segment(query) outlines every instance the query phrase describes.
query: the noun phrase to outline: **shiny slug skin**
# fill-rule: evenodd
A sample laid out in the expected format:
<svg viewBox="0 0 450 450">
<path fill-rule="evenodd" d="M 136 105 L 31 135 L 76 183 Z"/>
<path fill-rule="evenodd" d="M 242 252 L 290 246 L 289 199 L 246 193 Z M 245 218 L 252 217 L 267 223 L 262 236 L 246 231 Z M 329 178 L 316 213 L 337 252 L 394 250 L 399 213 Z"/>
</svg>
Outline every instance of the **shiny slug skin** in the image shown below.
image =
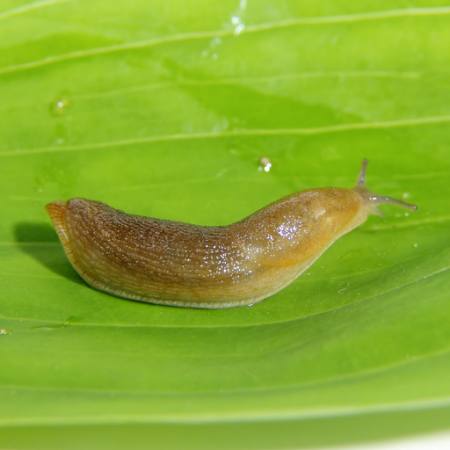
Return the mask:
<svg viewBox="0 0 450 450">
<path fill-rule="evenodd" d="M 96 201 L 77 198 L 64 202 L 52 202 L 46 207 L 69 261 L 82 278 L 90 285 L 98 289 L 121 297 L 158 304 L 203 308 L 222 308 L 252 304 L 272 295 L 290 283 L 310 266 L 334 241 L 364 222 L 370 213 L 376 212 L 376 205 L 380 203 L 394 203 L 407 207 L 414 207 L 397 200 L 372 194 L 364 188 L 365 162 L 358 186 L 352 189 L 332 188 L 318 188 L 290 195 L 258 211 L 239 222 L 219 227 L 201 226 L 128 214 Z"/>
</svg>

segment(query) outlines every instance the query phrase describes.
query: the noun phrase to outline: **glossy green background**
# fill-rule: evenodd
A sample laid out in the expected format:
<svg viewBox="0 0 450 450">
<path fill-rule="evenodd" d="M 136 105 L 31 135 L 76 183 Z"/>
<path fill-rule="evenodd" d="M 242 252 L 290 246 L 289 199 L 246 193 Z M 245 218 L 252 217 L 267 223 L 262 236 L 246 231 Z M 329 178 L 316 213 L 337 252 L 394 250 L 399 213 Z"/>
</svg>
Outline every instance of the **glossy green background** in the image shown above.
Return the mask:
<svg viewBox="0 0 450 450">
<path fill-rule="evenodd" d="M 450 5 L 444 2 L 366 1 L 121 1 L 25 1 L 7 0 L 0 8 L 0 305 L 0 448 L 117 448 L 131 441 L 136 448 L 180 448 L 285 449 L 387 438 L 448 428 L 450 421 L 450 235 L 449 231 L 450 117 Z M 386 206 L 384 218 L 376 217 L 336 243 L 305 275 L 279 294 L 251 308 L 211 311 L 170 308 L 124 301 L 90 289 L 78 278 L 67 261 L 43 210 L 45 202 L 79 196 L 100 200 L 133 213 L 213 225 L 230 223 L 290 192 L 316 186 L 353 186 L 362 157 L 370 159 L 368 182 L 373 191 L 407 199 L 421 208 L 414 214 Z M 259 170 L 258 161 L 264 155 L 274 163 L 270 173 Z"/>
</svg>

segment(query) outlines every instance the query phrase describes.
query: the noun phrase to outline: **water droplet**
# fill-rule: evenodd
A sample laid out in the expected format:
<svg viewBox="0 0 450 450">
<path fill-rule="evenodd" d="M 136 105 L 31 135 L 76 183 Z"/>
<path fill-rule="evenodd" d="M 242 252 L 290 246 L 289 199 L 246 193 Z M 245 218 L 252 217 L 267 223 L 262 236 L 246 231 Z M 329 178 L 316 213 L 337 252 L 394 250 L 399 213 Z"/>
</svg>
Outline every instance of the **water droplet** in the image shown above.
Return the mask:
<svg viewBox="0 0 450 450">
<path fill-rule="evenodd" d="M 415 248 L 418 248 L 418 243 L 417 242 L 413 244 L 414 249 Z"/>
<path fill-rule="evenodd" d="M 218 133 L 228 129 L 229 125 L 228 119 L 224 118 L 215 123 L 212 130 L 213 132 Z"/>
<path fill-rule="evenodd" d="M 210 47 L 217 47 L 221 45 L 222 43 L 222 39 L 219 37 L 213 37 L 210 43 Z"/>
<path fill-rule="evenodd" d="M 222 43 L 222 39 L 219 37 L 215 37 L 210 40 L 210 41 L 207 48 L 202 51 L 201 55 L 206 58 L 210 58 L 214 60 L 216 60 L 220 57 L 217 51 L 219 47 L 220 47 Z"/>
<path fill-rule="evenodd" d="M 50 108 L 51 113 L 56 116 L 62 116 L 67 110 L 67 109 L 70 105 L 70 101 L 65 97 L 60 97 L 51 103 Z"/>
<path fill-rule="evenodd" d="M 410 192 L 405 192 L 402 194 L 402 198 L 405 200 L 407 200 L 411 198 L 411 196 Z"/>
<path fill-rule="evenodd" d="M 246 305 L 249 309 L 250 308 L 254 306 L 254 303 L 251 303 Z"/>
<path fill-rule="evenodd" d="M 233 27 L 233 32 L 235 35 L 239 35 L 245 28 L 245 25 L 242 20 L 240 16 L 234 15 L 231 18 L 231 23 Z"/>
<path fill-rule="evenodd" d="M 10 331 L 4 328 L 0 328 L 0 335 L 6 335 L 10 334 Z"/>
<path fill-rule="evenodd" d="M 234 35 L 238 35 L 242 33 L 245 29 L 245 24 L 243 20 L 243 16 L 247 7 L 247 0 L 240 0 L 239 5 L 236 11 L 231 16 L 230 20 L 233 30 Z"/>
<path fill-rule="evenodd" d="M 267 157 L 261 157 L 259 161 L 259 165 L 258 169 L 259 171 L 263 171 L 267 173 L 270 172 L 271 168 L 272 168 L 272 164 L 271 160 Z"/>
</svg>

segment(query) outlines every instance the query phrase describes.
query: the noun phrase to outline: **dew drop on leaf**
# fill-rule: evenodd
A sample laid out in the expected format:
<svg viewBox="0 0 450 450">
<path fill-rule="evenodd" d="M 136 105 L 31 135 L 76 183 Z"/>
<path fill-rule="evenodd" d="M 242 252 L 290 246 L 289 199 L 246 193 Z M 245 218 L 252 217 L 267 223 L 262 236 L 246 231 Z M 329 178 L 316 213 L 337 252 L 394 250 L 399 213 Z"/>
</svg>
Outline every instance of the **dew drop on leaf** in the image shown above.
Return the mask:
<svg viewBox="0 0 450 450">
<path fill-rule="evenodd" d="M 247 7 L 247 0 L 240 0 L 239 5 L 235 13 L 232 14 L 231 17 L 230 21 L 233 29 L 233 33 L 234 35 L 238 35 L 242 33 L 243 32 L 245 28 L 245 24 L 242 17 Z"/>
<path fill-rule="evenodd" d="M 50 105 L 50 109 L 51 113 L 55 116 L 61 116 L 66 112 L 68 107 L 70 106 L 70 102 L 67 98 L 63 97 L 61 97 L 53 101 Z"/>
<path fill-rule="evenodd" d="M 213 37 L 209 43 L 207 48 L 202 51 L 201 56 L 205 58 L 209 58 L 213 60 L 217 60 L 219 57 L 218 49 L 222 44 L 222 39 L 219 37 Z"/>
<path fill-rule="evenodd" d="M 261 171 L 268 173 L 272 168 L 272 163 L 270 159 L 266 157 L 261 157 L 259 161 L 259 163 L 258 170 Z"/>
<path fill-rule="evenodd" d="M 235 35 L 239 35 L 245 28 L 245 24 L 242 21 L 241 17 L 237 16 L 238 15 L 233 15 L 231 18 L 231 23 L 233 27 L 233 31 Z"/>
</svg>

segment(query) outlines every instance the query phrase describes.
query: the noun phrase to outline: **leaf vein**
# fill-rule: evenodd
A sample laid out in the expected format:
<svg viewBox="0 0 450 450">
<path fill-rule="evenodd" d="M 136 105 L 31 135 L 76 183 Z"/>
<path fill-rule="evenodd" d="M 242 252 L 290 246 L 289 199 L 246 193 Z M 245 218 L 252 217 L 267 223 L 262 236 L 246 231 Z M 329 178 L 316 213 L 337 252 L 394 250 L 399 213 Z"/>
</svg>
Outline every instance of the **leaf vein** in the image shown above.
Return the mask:
<svg viewBox="0 0 450 450">
<path fill-rule="evenodd" d="M 35 10 L 45 7 L 50 7 L 48 6 L 56 5 L 68 2 L 69 0 L 44 0 L 40 1 L 37 1 L 23 5 L 0 12 L 0 20 L 11 17 L 20 15 Z"/>
<path fill-rule="evenodd" d="M 209 139 L 218 139 L 238 137 L 281 136 L 324 135 L 322 134 L 349 132 L 363 130 L 374 130 L 429 125 L 446 123 L 450 123 L 450 115 L 434 116 L 396 119 L 383 121 L 363 122 L 329 125 L 306 128 L 278 128 L 260 129 L 256 128 L 246 129 L 237 129 L 229 131 L 215 132 L 179 133 L 152 136 L 94 143 L 69 146 L 49 147 L 19 150 L 6 150 L 0 151 L 0 156 L 16 156 L 77 151 L 92 150 L 100 150 L 109 148 L 165 142 L 182 141 Z"/>
<path fill-rule="evenodd" d="M 40 59 L 1 68 L 0 75 L 14 73 L 68 61 L 87 58 L 126 51 L 153 47 L 167 44 L 180 43 L 217 37 L 233 36 L 234 29 L 190 32 L 152 38 L 144 40 L 94 48 L 86 50 L 78 50 L 62 54 L 50 56 Z M 270 22 L 252 25 L 247 27 L 242 34 L 257 33 L 300 26 L 311 26 L 381 20 L 405 17 L 438 16 L 450 14 L 450 7 L 414 7 L 408 8 L 346 14 L 327 16 L 306 17 L 283 20 L 278 22 Z"/>
</svg>

